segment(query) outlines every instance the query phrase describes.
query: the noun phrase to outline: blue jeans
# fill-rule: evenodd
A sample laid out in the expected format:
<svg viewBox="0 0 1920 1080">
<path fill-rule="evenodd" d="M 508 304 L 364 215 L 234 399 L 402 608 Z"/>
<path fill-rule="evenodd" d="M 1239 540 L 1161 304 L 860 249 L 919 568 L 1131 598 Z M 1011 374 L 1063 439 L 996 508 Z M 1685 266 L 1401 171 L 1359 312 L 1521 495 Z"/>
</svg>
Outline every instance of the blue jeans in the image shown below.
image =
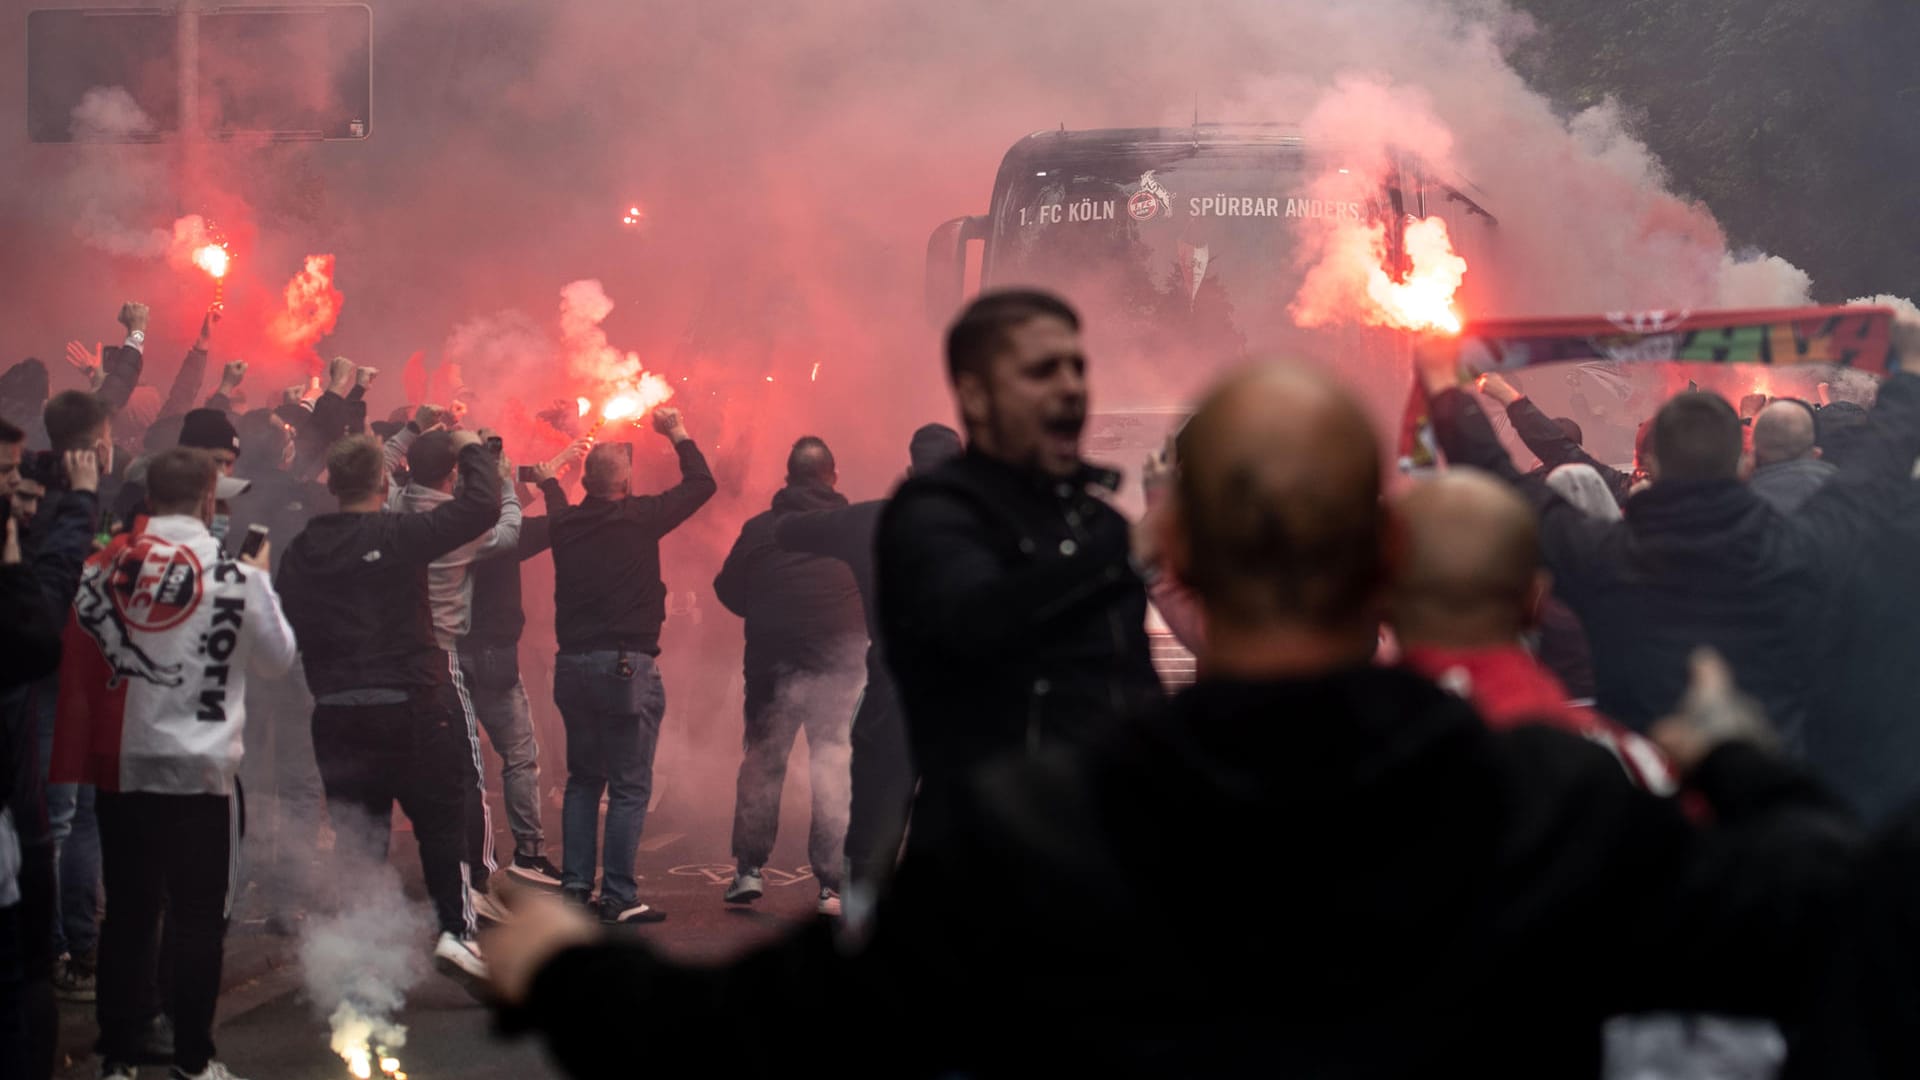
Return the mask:
<svg viewBox="0 0 1920 1080">
<path fill-rule="evenodd" d="M 604 831 L 605 866 L 601 892 L 602 910 L 618 911 L 634 904 L 637 890 L 633 869 L 651 790 L 653 757 L 665 708 L 664 689 L 653 659 L 640 652 L 559 653 L 555 666 L 555 700 L 566 730 L 568 775 L 563 806 L 563 888 L 580 894 L 592 889 L 598 858 L 599 804 L 604 791 L 608 802 Z"/>
<path fill-rule="evenodd" d="M 54 847 L 58 911 L 54 929 L 56 955 L 66 952 L 78 957 L 92 957 L 97 947 L 100 912 L 101 876 L 100 836 L 95 811 L 95 788 L 91 785 L 48 783 L 46 793 L 50 837 Z M 57 712 L 57 676 L 35 687 L 35 707 L 38 713 L 40 761 L 43 779 L 50 769 Z"/>
</svg>

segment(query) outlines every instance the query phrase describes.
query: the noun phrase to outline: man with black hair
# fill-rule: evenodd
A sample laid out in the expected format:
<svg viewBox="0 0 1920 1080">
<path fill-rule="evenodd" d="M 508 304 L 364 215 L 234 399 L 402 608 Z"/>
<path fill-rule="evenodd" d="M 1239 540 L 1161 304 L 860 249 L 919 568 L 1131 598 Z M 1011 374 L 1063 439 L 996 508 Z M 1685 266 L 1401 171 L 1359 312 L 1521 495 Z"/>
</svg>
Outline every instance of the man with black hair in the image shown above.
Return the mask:
<svg viewBox="0 0 1920 1080">
<path fill-rule="evenodd" d="M 334 444 L 327 454 L 328 488 L 339 502 L 340 512 L 316 516 L 288 547 L 277 577 L 287 615 L 299 638 L 302 662 L 314 700 L 314 748 L 339 849 L 376 862 L 385 862 L 393 803 L 397 801 L 415 825 L 424 875 L 441 930 L 432 954 L 441 971 L 470 983 L 485 976 L 485 964 L 476 946 L 463 821 L 466 794 L 471 788 L 471 746 L 452 682 L 449 659 L 434 636 L 428 574 L 430 563 L 487 532 L 501 517 L 499 465 L 472 431 L 449 437 L 458 472 L 454 498 L 426 513 L 388 512 L 389 473 L 380 443 L 369 435 L 350 436 Z"/>
<path fill-rule="evenodd" d="M 808 847 L 822 914 L 839 915 L 847 809 L 850 727 L 860 684 L 860 662 L 867 646 L 858 585 L 844 563 L 827 557 L 786 552 L 773 540 L 778 521 L 789 514 L 844 509 L 848 500 L 835 490 L 838 477 L 833 455 L 824 441 L 809 435 L 794 442 L 786 463 L 786 484 L 774 494 L 770 509 L 746 521 L 714 582 L 715 595 L 727 609 L 745 620 L 745 716 L 742 761 L 737 780 L 732 845 L 737 875 L 723 898 L 729 903 L 751 903 L 763 894 L 762 869 L 775 844 L 786 764 L 798 731 L 807 736 L 812 810 Z"/>
<path fill-rule="evenodd" d="M 1129 524 L 1097 492 L 1114 490 L 1119 477 L 1081 460 L 1081 435 L 1088 413 L 1088 360 L 1081 345 L 1079 316 L 1063 300 L 1041 292 L 1008 291 L 985 294 L 963 311 L 946 336 L 947 368 L 967 437 L 966 454 L 904 483 L 882 513 L 876 547 L 882 637 L 900 690 L 912 751 L 922 776 L 911 843 L 937 830 L 943 789 L 1000 754 L 1090 738 L 1158 705 L 1163 693 L 1150 659 L 1145 627 L 1146 585 L 1133 568 Z"/>
<path fill-rule="evenodd" d="M 651 794 L 653 758 L 667 703 L 656 663 L 666 611 L 659 555 L 659 541 L 702 507 L 718 489 L 713 476 L 675 408 L 661 407 L 653 412 L 652 428 L 673 444 L 682 480 L 657 496 L 632 494 L 632 444 L 602 442 L 587 455 L 583 472 L 584 500 L 574 507 L 551 507 L 548 515 L 555 574 L 555 700 L 567 732 L 567 781 L 563 811 L 563 889 L 569 898 L 584 907 L 600 866 L 599 918 L 608 923 L 656 922 L 666 915 L 638 899 L 633 867 Z M 607 802 L 602 856 L 599 805 L 604 794 Z"/>
<path fill-rule="evenodd" d="M 1449 461 L 1490 471 L 1521 485 L 1541 515 L 1541 544 L 1558 593 L 1579 614 L 1591 640 L 1599 710 L 1641 733 L 1676 704 L 1686 685 L 1688 657 L 1705 645 L 1723 654 L 1742 686 L 1761 700 L 1789 748 L 1804 751 L 1811 690 L 1806 654 L 1809 614 L 1820 610 L 1848 559 L 1889 521 L 1920 447 L 1920 378 L 1904 374 L 1888 380 L 1855 460 L 1791 516 L 1782 515 L 1740 480 L 1744 427 L 1734 409 L 1717 395 L 1693 390 L 1665 403 L 1651 423 L 1648 460 L 1652 485 L 1628 500 L 1623 521 L 1604 522 L 1589 517 L 1536 481 L 1523 482 L 1476 401 L 1459 389 L 1457 344 L 1427 341 L 1418 352 L 1418 374 L 1431 398 L 1436 433 Z"/>
<path fill-rule="evenodd" d="M 845 880 L 848 905 L 865 906 L 890 876 L 900 851 L 916 778 L 894 680 L 885 659 L 879 624 L 874 542 L 886 500 L 879 498 L 839 508 L 786 514 L 774 523 L 774 543 L 786 552 L 831 557 L 846 564 L 859 590 L 869 643 L 866 654 L 866 683 L 852 722 Z M 913 433 L 909 445 L 909 477 L 930 472 L 963 452 L 959 436 L 950 428 L 938 423 L 924 425 Z"/>
</svg>

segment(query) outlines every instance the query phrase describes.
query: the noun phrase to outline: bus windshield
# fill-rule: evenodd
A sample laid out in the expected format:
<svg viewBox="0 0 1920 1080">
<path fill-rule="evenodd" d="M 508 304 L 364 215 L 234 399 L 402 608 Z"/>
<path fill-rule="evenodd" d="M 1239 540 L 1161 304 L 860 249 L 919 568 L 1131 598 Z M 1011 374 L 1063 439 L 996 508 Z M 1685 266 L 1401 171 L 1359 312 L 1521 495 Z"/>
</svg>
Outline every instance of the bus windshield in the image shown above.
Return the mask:
<svg viewBox="0 0 1920 1080">
<path fill-rule="evenodd" d="M 1147 149 L 1110 145 L 1070 148 L 1052 162 L 1039 155 L 995 191 L 982 275 L 989 286 L 1032 285 L 1054 290 L 1070 298 L 1087 315 L 1089 349 L 1102 368 L 1101 384 L 1122 403 L 1185 399 L 1231 362 L 1250 356 L 1288 356 L 1307 359 L 1347 358 L 1383 350 L 1401 356 L 1394 335 L 1362 329 L 1305 332 L 1294 326 L 1287 310 L 1305 273 L 1300 253 L 1306 232 L 1331 218 L 1361 221 L 1392 213 L 1385 196 L 1363 202 L 1313 198 L 1305 154 L 1298 144 L 1163 146 Z"/>
</svg>

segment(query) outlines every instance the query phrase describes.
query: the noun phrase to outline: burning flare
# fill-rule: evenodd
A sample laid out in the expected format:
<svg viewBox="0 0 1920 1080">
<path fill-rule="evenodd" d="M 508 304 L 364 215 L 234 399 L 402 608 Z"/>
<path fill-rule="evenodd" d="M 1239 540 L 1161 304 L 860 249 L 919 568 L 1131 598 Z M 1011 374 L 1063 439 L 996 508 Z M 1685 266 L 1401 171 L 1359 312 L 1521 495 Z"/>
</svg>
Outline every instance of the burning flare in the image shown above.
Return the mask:
<svg viewBox="0 0 1920 1080">
<path fill-rule="evenodd" d="M 1459 333 L 1463 323 L 1452 301 L 1467 272 L 1467 262 L 1454 252 L 1444 220 L 1429 217 L 1406 225 L 1404 239 L 1410 270 L 1398 281 L 1383 267 L 1387 260 L 1385 225 L 1378 223 L 1343 223 L 1328 239 L 1321 260 L 1310 269 L 1290 309 L 1297 324 L 1308 328 L 1348 322 L 1419 332 Z"/>
<path fill-rule="evenodd" d="M 230 265 L 230 254 L 225 245 L 210 243 L 193 250 L 192 259 L 194 264 L 216 279 L 225 278 Z"/>
</svg>

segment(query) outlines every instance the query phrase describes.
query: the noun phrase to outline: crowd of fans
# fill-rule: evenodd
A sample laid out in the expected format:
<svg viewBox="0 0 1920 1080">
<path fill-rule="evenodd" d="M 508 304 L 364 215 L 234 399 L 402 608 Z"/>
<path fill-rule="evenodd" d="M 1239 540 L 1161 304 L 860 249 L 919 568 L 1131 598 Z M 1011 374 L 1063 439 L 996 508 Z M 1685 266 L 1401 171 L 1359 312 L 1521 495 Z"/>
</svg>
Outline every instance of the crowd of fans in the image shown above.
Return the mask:
<svg viewBox="0 0 1920 1080">
<path fill-rule="evenodd" d="M 1647 1045 L 1602 1043 L 1608 1018 L 1651 1013 L 1760 1017 L 1785 1034 L 1791 1075 L 1908 1075 L 1919 986 L 1907 941 L 1920 775 L 1904 647 L 1919 594 L 1920 377 L 1889 377 L 1872 408 L 1678 394 L 1644 422 L 1631 470 L 1589 456 L 1577 425 L 1548 416 L 1505 378 L 1468 382 L 1448 342 L 1423 342 L 1414 363 L 1449 470 L 1389 485 L 1366 415 L 1326 376 L 1270 364 L 1222 381 L 1146 471 L 1147 513 L 1131 523 L 1109 498 L 1123 478 L 1081 458 L 1090 376 L 1076 312 L 1046 293 L 983 296 L 950 329 L 945 361 L 965 435 L 932 423 L 913 434 L 906 479 L 888 498 L 850 504 L 825 441 L 799 438 L 771 507 L 746 522 L 712 586 L 745 627 L 745 711 L 727 904 L 760 899 L 792 743 L 807 735 L 819 920 L 726 966 L 686 967 L 604 927 L 663 921 L 634 876 L 667 696 L 657 663 L 667 608 L 658 545 L 716 494 L 709 466 L 674 408 L 651 414 L 681 474 L 661 493 L 635 492 L 631 444 L 580 437 L 547 462 L 516 469 L 503 439 L 454 408 L 421 403 L 369 425 L 365 397 L 378 372 L 341 359 L 273 404 L 247 409 L 240 361 L 201 399 L 219 316 L 211 311 L 164 397 L 142 383 L 147 309 L 122 307 L 123 345 L 68 353 L 90 388 L 53 394 L 37 360 L 0 372 L 0 493 L 9 499 L 0 587 L 0 1075 L 49 1075 L 55 996 L 96 1001 L 102 1077 L 157 1063 L 190 1080 L 228 1080 L 211 1038 L 224 930 L 242 879 L 240 829 L 273 837 L 246 871 L 287 933 L 325 893 L 319 823 L 331 824 L 334 860 L 386 861 L 396 803 L 411 822 L 436 920 L 433 963 L 498 1005 L 507 1029 L 538 1030 L 576 1076 L 626 1060 L 637 1014 L 655 1046 L 756 1055 L 848 1024 L 877 1069 L 916 1075 L 1065 1069 L 1132 1074 L 1587 1075 Z M 554 701 L 566 732 L 559 863 L 540 817 L 541 756 L 522 673 L 522 562 L 547 553 L 554 565 Z M 1169 697 L 1149 660 L 1148 604 L 1199 657 L 1200 683 Z M 1229 887 L 1205 902 L 1163 886 L 1174 860 L 1230 869 Z M 243 810 L 242 752 L 265 747 L 275 798 Z M 1538 463 L 1515 464 L 1487 411 L 1499 410 Z M 515 850 L 495 855 L 496 798 Z M 503 763 L 490 795 L 481 732 Z"/>
</svg>

